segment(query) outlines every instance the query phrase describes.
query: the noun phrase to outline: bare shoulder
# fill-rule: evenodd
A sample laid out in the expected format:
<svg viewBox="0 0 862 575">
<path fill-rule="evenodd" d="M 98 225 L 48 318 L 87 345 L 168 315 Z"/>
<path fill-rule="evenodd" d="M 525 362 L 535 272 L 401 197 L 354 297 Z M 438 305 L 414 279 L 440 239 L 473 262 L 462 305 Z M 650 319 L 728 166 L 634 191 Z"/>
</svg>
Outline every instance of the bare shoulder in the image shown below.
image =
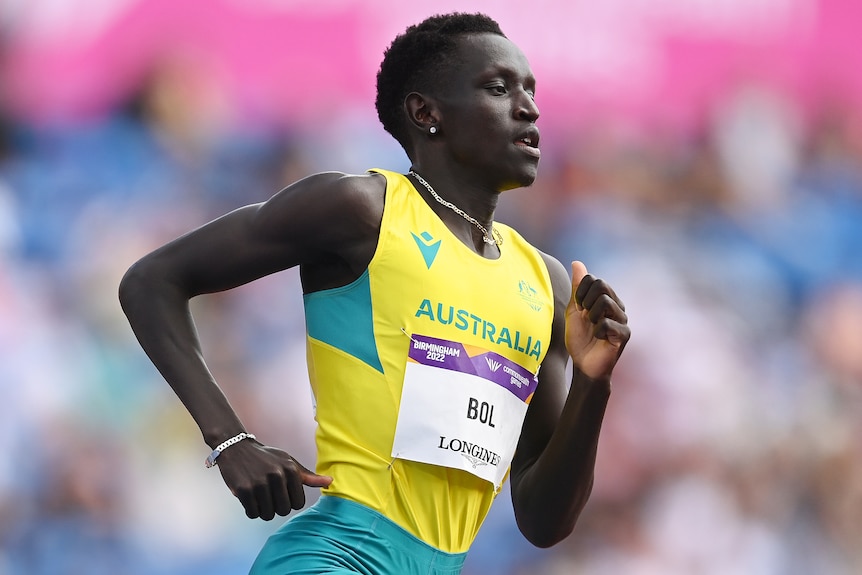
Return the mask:
<svg viewBox="0 0 862 575">
<path fill-rule="evenodd" d="M 383 214 L 386 184 L 386 177 L 378 173 L 348 174 L 341 172 L 322 172 L 302 179 L 278 192 L 258 209 L 254 225 L 260 234 L 274 239 L 278 244 L 289 246 L 297 252 L 296 260 L 302 267 L 303 286 L 306 292 L 345 285 L 360 275 L 375 253 Z"/>
<path fill-rule="evenodd" d="M 568 271 L 558 259 L 548 254 L 538 250 L 546 265 L 550 278 L 556 302 L 558 304 L 562 303 L 563 310 L 568 303 L 571 291 L 571 282 Z"/>
<path fill-rule="evenodd" d="M 381 193 L 385 190 L 386 182 L 385 176 L 376 172 L 370 172 L 359 174 L 355 174 L 336 171 L 326 171 L 317 173 L 297 181 L 293 186 L 307 186 L 323 190 L 328 190 L 334 193 L 361 194 L 370 194 Z"/>
<path fill-rule="evenodd" d="M 315 231 L 325 229 L 330 240 L 354 238 L 358 235 L 376 234 L 382 217 L 386 184 L 385 176 L 376 173 L 360 174 L 349 174 L 341 172 L 321 172 L 301 179 L 281 190 L 260 206 L 256 216 L 256 223 L 263 230 L 268 230 L 277 235 L 293 232 L 306 237 L 314 237 L 318 235 Z"/>
<path fill-rule="evenodd" d="M 337 208 L 341 207 L 352 208 L 370 207 L 378 203 L 382 204 L 386 186 L 386 178 L 379 173 L 349 174 L 341 172 L 330 171 L 317 173 L 301 179 L 281 190 L 270 199 L 266 204 L 293 203 L 299 201 L 304 204 L 311 204 L 318 203 L 327 208 Z M 347 205 L 338 204 L 345 201 Z"/>
</svg>

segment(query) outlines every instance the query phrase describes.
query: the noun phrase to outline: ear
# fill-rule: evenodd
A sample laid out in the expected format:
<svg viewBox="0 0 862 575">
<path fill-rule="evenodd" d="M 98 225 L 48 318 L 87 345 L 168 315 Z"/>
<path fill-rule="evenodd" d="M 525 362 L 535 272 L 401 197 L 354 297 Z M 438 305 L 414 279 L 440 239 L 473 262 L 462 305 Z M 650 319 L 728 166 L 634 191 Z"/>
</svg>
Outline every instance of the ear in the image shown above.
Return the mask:
<svg viewBox="0 0 862 575">
<path fill-rule="evenodd" d="M 411 92 L 405 98 L 404 105 L 409 123 L 419 131 L 424 134 L 428 134 L 431 127 L 434 126 L 439 130 L 439 111 L 433 98 L 421 94 L 417 92 Z"/>
</svg>

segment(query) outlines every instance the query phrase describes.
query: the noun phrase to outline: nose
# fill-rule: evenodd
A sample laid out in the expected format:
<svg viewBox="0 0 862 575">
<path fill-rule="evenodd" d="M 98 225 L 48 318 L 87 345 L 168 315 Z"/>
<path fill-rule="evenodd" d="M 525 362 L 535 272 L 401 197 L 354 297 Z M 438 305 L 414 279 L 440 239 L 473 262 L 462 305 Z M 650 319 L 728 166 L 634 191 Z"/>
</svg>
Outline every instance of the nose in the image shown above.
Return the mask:
<svg viewBox="0 0 862 575">
<path fill-rule="evenodd" d="M 521 89 L 520 92 L 516 107 L 516 118 L 526 120 L 535 123 L 541 114 L 532 95 L 525 90 Z"/>
</svg>

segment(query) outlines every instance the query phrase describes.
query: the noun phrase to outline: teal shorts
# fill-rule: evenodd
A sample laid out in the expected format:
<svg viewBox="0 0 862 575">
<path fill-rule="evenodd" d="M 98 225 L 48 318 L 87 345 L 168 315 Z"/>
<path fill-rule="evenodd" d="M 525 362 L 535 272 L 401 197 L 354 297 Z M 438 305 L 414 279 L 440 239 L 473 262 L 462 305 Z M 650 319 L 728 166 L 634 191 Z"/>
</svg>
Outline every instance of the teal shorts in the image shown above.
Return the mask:
<svg viewBox="0 0 862 575">
<path fill-rule="evenodd" d="M 316 575 L 325 574 L 402 575 L 459 575 L 467 553 L 454 554 L 443 552 L 421 541 L 379 513 L 363 505 L 339 497 L 323 496 L 313 506 L 292 517 L 268 539 L 251 568 L 250 575 Z"/>
</svg>

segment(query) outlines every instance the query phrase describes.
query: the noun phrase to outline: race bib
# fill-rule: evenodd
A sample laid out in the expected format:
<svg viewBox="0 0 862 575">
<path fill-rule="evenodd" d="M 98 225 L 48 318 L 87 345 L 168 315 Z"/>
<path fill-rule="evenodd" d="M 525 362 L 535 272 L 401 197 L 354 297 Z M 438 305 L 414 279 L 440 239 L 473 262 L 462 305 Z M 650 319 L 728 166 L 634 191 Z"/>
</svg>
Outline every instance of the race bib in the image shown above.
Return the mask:
<svg viewBox="0 0 862 575">
<path fill-rule="evenodd" d="M 518 364 L 494 352 L 456 342 L 413 334 L 411 339 L 392 453 L 393 457 L 464 470 L 490 482 L 498 489 L 512 461 L 530 398 L 537 385 L 536 376 Z"/>
</svg>

